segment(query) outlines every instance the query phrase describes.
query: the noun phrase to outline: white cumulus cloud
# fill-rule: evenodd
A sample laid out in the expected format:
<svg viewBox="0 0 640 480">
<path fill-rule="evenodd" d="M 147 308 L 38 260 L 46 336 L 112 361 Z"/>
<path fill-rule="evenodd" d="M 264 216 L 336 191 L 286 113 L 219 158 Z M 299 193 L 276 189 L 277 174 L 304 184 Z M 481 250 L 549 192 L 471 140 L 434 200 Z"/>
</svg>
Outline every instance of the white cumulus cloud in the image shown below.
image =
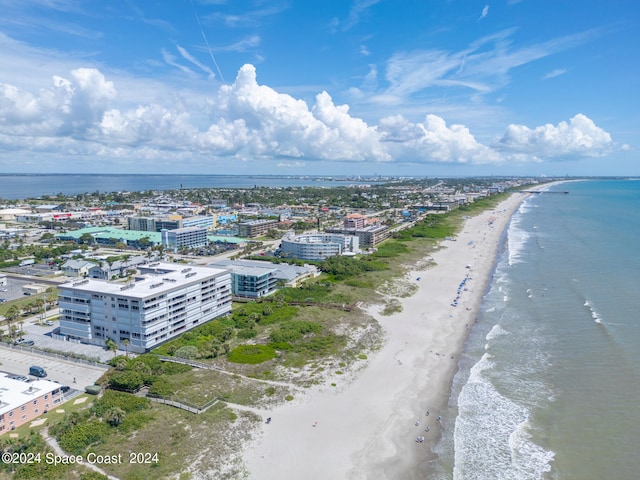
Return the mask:
<svg viewBox="0 0 640 480">
<path fill-rule="evenodd" d="M 610 134 L 598 126 L 584 114 L 576 114 L 568 123 L 563 121 L 556 126 L 549 124 L 531 129 L 523 125 L 509 125 L 501 139 L 497 143 L 496 148 L 508 153 L 523 154 L 541 159 L 558 159 L 584 157 L 594 157 L 604 155 L 610 152 L 613 146 Z"/>
<path fill-rule="evenodd" d="M 125 168 L 139 161 L 165 168 L 163 164 L 214 168 L 228 165 L 229 159 L 270 165 L 274 168 L 301 167 L 312 162 L 353 162 L 482 164 L 518 161 L 540 161 L 604 155 L 613 149 L 612 137 L 585 115 L 579 113 L 567 122 L 530 128 L 523 125 L 509 125 L 502 136 L 492 146 L 481 143 L 465 125 L 448 123 L 440 116 L 428 114 L 418 123 L 399 115 L 389 115 L 372 124 L 352 114 L 348 104 L 336 105 L 328 92 L 317 93 L 313 105 L 258 83 L 254 65 L 243 65 L 232 84 L 222 86 L 204 96 L 184 91 L 170 95 L 164 94 L 135 106 L 125 107 L 114 85 L 98 69 L 84 68 L 72 70 L 68 77 L 54 76 L 49 86 L 36 91 L 27 91 L 10 84 L 0 84 L 0 149 L 7 151 L 35 152 L 68 157 L 78 156 L 99 161 L 108 158 Z M 375 81 L 376 71 L 373 67 L 370 81 Z"/>
<path fill-rule="evenodd" d="M 118 95 L 112 82 L 106 80 L 103 74 L 96 69 L 88 68 L 71 70 L 71 78 L 67 79 L 57 76 L 53 76 L 51 85 L 35 94 L 21 90 L 14 85 L 0 84 L 0 126 L 4 134 L 53 136 L 82 135 L 101 119 L 109 103 Z"/>
<path fill-rule="evenodd" d="M 408 121 L 401 116 L 394 116 L 381 119 L 379 127 L 384 141 L 389 142 L 389 150 L 394 152 L 394 157 L 398 160 L 403 158 L 409 161 L 418 162 L 476 163 L 474 164 L 500 162 L 501 158 L 498 153 L 476 141 L 475 137 L 471 134 L 467 127 L 460 125 L 447 126 L 445 120 L 438 116 L 429 114 L 422 123 L 413 123 Z"/>
</svg>

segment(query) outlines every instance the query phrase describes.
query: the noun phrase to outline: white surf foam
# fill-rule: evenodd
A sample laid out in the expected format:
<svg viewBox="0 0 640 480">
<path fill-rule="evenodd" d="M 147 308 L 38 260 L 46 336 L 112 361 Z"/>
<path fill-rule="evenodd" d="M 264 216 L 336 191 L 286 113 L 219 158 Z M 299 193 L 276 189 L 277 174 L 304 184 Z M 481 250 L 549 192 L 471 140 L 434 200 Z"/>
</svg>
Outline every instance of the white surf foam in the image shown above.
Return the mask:
<svg viewBox="0 0 640 480">
<path fill-rule="evenodd" d="M 500 324 L 495 324 L 486 336 L 485 339 L 489 341 L 490 341 L 500 336 L 509 334 L 509 332 L 503 328 Z"/>
<path fill-rule="evenodd" d="M 526 231 L 520 227 L 521 221 L 521 213 L 525 211 L 521 207 L 517 215 L 514 216 L 509 227 L 507 235 L 508 261 L 509 266 L 523 262 L 522 253 L 531 235 Z"/>
<path fill-rule="evenodd" d="M 593 319 L 594 319 L 595 323 L 602 324 L 602 320 L 600 316 L 596 310 L 591 304 L 588 299 L 586 300 L 585 301 L 584 306 L 586 306 L 590 312 Z"/>
<path fill-rule="evenodd" d="M 469 379 L 461 391 L 458 401 L 459 414 L 456 420 L 454 435 L 455 448 L 453 480 L 539 480 L 544 472 L 550 471 L 550 463 L 555 455 L 532 442 L 528 421 L 530 412 L 523 406 L 500 394 L 491 381 L 490 373 L 495 367 L 491 354 L 485 353 L 475 366 L 471 369 Z"/>
</svg>

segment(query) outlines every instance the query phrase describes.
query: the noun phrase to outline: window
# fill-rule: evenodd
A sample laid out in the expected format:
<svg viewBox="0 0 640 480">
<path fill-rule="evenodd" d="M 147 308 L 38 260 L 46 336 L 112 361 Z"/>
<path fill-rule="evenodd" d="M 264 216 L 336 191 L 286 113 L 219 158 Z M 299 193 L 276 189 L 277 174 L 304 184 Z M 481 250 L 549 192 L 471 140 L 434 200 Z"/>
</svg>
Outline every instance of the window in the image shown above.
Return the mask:
<svg viewBox="0 0 640 480">
<path fill-rule="evenodd" d="M 37 405 L 37 400 L 36 398 L 33 402 L 34 405 Z"/>
<path fill-rule="evenodd" d="M 25 411 L 25 407 L 26 409 L 25 405 L 22 405 L 21 407 L 21 411 Z"/>
</svg>

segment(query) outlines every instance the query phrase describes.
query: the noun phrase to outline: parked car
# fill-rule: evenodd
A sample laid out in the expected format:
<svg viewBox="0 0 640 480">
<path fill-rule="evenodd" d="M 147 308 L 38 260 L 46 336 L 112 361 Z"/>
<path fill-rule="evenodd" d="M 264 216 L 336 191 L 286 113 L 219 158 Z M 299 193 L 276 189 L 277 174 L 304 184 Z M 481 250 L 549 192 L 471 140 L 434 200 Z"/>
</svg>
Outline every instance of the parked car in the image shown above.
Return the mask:
<svg viewBox="0 0 640 480">
<path fill-rule="evenodd" d="M 54 326 L 54 323 L 53 322 L 48 320 L 48 321 L 45 322 L 45 325 L 48 326 Z"/>
<path fill-rule="evenodd" d="M 47 374 L 43 367 L 37 366 L 31 366 L 29 372 L 29 374 L 34 376 L 37 377 L 43 378 L 47 376 Z"/>
</svg>

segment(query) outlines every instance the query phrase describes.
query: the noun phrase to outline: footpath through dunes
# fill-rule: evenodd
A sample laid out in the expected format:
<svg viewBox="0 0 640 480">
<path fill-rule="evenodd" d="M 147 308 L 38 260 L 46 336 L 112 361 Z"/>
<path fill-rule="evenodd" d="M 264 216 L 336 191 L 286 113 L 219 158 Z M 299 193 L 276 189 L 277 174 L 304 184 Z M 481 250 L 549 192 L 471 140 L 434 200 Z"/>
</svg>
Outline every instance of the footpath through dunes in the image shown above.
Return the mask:
<svg viewBox="0 0 640 480">
<path fill-rule="evenodd" d="M 493 268 L 501 236 L 524 195 L 511 195 L 497 206 L 466 220 L 456 240 L 443 241 L 442 248 L 418 264 L 434 266 L 410 272 L 402 281 L 415 283 L 417 292 L 413 296 L 400 299 L 403 311 L 389 316 L 380 315 L 381 307 L 370 307 L 369 312 L 383 325 L 387 340 L 379 352 L 372 354 L 368 364 L 354 381 L 340 390 L 312 387 L 308 395 L 274 409 L 270 424 L 262 426 L 262 434 L 258 440 L 246 446 L 244 456 L 251 479 L 315 479 L 338 478 L 361 479 L 390 478 L 425 478 L 425 462 L 434 459 L 432 448 L 443 430 L 453 428 L 454 419 L 443 417 L 460 354 L 470 327 L 476 316 Z"/>
</svg>

